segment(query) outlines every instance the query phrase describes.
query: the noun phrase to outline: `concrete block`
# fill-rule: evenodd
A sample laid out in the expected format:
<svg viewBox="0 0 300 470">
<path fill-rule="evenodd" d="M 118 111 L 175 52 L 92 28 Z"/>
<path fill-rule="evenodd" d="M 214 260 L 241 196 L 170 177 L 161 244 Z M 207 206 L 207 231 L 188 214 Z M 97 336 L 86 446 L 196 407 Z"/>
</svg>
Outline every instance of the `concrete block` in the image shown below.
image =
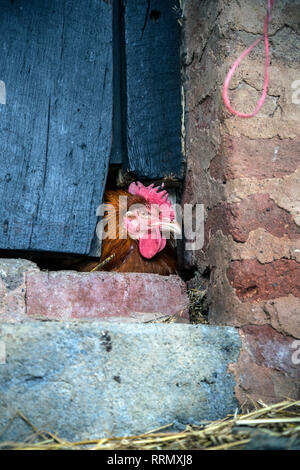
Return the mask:
<svg viewBox="0 0 300 470">
<path fill-rule="evenodd" d="M 182 429 L 188 423 L 198 423 L 203 420 L 221 418 L 234 411 L 237 405 L 234 394 L 234 375 L 227 372 L 228 365 L 237 361 L 240 347 L 239 333 L 233 328 L 202 325 L 168 324 L 114 324 L 103 322 L 28 322 L 16 325 L 0 324 L 0 340 L 6 344 L 6 362 L 0 365 L 0 434 L 2 440 L 21 441 L 33 431 L 18 417 L 9 425 L 5 432 L 1 434 L 18 409 L 38 428 L 58 433 L 63 439 L 75 440 L 112 435 L 126 435 L 145 432 L 168 423 L 173 423 L 172 429 Z"/>
</svg>

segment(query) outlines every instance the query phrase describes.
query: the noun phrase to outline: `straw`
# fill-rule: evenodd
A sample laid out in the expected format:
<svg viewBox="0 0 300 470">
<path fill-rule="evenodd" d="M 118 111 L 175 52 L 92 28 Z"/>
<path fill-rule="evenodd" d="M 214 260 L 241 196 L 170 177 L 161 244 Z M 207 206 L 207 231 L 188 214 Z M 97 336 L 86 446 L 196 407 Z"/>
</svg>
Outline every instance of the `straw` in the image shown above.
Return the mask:
<svg viewBox="0 0 300 470">
<path fill-rule="evenodd" d="M 253 435 L 253 427 L 272 436 L 280 436 L 300 438 L 300 401 L 288 399 L 283 402 L 271 405 L 267 405 L 261 402 L 256 402 L 257 409 L 248 413 L 240 414 L 236 411 L 233 415 L 229 415 L 225 418 L 215 421 L 207 421 L 198 426 L 188 425 L 184 431 L 178 432 L 165 432 L 173 423 L 154 429 L 143 434 L 120 437 L 102 437 L 73 442 L 64 439 L 48 431 L 38 429 L 23 413 L 17 412 L 12 421 L 16 419 L 22 419 L 30 426 L 33 432 L 25 442 L 6 442 L 0 443 L 0 449 L 25 450 L 57 450 L 72 449 L 81 450 L 85 449 L 96 450 L 224 450 L 241 450 L 251 439 Z M 33 443 L 28 441 L 34 439 Z"/>
</svg>

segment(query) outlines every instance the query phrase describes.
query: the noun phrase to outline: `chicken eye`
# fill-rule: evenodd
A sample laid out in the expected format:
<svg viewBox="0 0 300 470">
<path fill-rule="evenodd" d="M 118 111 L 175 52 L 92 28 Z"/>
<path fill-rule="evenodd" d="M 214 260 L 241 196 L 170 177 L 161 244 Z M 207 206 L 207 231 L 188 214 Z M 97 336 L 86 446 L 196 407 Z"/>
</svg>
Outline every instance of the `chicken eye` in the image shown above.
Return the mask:
<svg viewBox="0 0 300 470">
<path fill-rule="evenodd" d="M 139 210 L 137 215 L 142 218 L 148 218 L 148 212 L 146 210 L 140 209 L 142 210 Z"/>
<path fill-rule="evenodd" d="M 136 219 L 137 216 L 136 215 L 134 212 L 128 211 L 126 214 L 126 218 L 131 221 L 135 219 Z"/>
</svg>

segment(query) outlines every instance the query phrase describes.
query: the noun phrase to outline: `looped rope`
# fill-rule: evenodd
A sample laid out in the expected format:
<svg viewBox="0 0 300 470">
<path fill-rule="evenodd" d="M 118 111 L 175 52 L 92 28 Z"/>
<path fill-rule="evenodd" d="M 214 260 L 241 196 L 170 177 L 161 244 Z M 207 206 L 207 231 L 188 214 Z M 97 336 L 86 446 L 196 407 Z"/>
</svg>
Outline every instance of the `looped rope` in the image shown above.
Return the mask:
<svg viewBox="0 0 300 470">
<path fill-rule="evenodd" d="M 269 51 L 268 28 L 268 24 L 270 23 L 272 15 L 272 9 L 274 4 L 274 0 L 267 0 L 267 14 L 264 23 L 264 35 L 260 38 L 255 41 L 250 47 L 246 49 L 234 63 L 228 73 L 224 82 L 222 97 L 225 104 L 228 110 L 232 113 L 240 117 L 245 118 L 250 118 L 254 116 L 258 113 L 262 106 L 265 100 L 267 93 L 268 84 L 269 76 Z M 265 68 L 264 87 L 261 96 L 255 109 L 252 113 L 248 114 L 242 113 L 234 109 L 231 105 L 228 96 L 228 91 L 230 82 L 237 68 L 242 61 L 252 50 L 255 47 L 262 41 L 263 38 L 265 41 Z"/>
</svg>

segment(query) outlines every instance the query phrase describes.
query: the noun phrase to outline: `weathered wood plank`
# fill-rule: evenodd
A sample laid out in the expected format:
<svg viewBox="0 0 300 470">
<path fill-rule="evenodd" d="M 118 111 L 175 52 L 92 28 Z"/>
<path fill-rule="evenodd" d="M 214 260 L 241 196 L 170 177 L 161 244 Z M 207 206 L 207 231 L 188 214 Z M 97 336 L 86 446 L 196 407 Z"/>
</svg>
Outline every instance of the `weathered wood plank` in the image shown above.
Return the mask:
<svg viewBox="0 0 300 470">
<path fill-rule="evenodd" d="M 73 0 L 17 1 L 2 0 L 0 24 L 0 79 L 6 83 L 6 105 L 0 105 L 0 249 L 40 250 L 88 254 L 96 225 L 96 208 L 102 200 L 111 145 L 112 101 L 112 8 L 109 1 L 91 0 L 80 2 Z"/>
<path fill-rule="evenodd" d="M 124 47 L 122 39 L 123 35 L 123 17 L 122 0 L 113 0 L 113 80 L 113 124 L 112 128 L 113 136 L 112 149 L 109 163 L 121 165 L 124 159 L 124 151 L 126 153 L 126 143 L 124 138 L 126 126 L 126 113 L 123 93 L 124 85 L 124 75 L 123 65 Z"/>
<path fill-rule="evenodd" d="M 172 174 L 178 178 L 182 178 L 181 131 L 181 103 L 180 80 L 179 39 L 179 26 L 174 8 L 179 2 L 175 0 L 124 0 L 124 25 L 126 84 L 127 134 L 127 146 L 128 160 L 124 166 L 135 173 L 139 178 L 159 178 Z"/>
</svg>

